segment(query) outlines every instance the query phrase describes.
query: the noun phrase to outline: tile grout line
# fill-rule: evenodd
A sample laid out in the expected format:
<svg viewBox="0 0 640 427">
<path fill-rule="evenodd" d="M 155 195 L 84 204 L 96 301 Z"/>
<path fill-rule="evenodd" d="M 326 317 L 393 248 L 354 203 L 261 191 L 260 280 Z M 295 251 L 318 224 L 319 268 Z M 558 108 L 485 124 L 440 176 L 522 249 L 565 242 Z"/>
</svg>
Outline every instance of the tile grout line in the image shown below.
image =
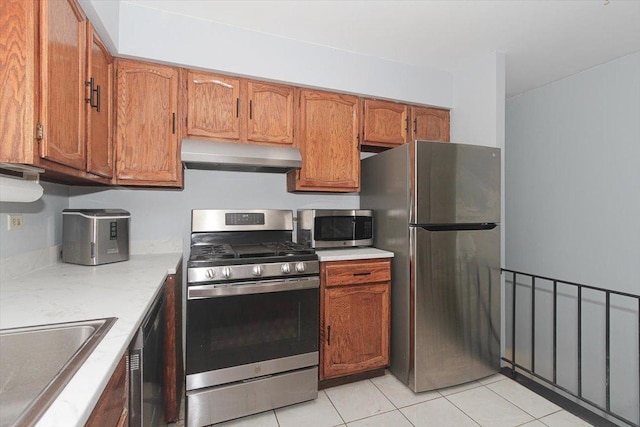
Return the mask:
<svg viewBox="0 0 640 427">
<path fill-rule="evenodd" d="M 378 387 L 376 383 L 370 379 L 371 382 L 380 392 L 394 407 L 409 423 L 411 426 L 416 427 L 407 417 L 402 411 L 400 406 L 399 408 L 389 397 L 388 397 L 380 387 Z M 407 405 L 410 406 L 412 405 Z"/>
<path fill-rule="evenodd" d="M 523 408 L 516 404 L 516 403 L 512 402 L 498 393 L 494 391 L 488 387 L 484 387 L 496 395 L 522 411 L 533 418 L 535 420 L 539 420 L 539 418 L 532 414 L 528 412 Z M 545 415 L 542 417 L 549 415 L 559 411 L 554 411 L 554 412 Z M 548 400 L 541 396 L 544 400 L 548 401 Z M 553 404 L 557 407 L 558 405 Z M 562 410 L 562 408 L 559 409 Z"/>
<path fill-rule="evenodd" d="M 479 426 L 482 426 L 478 421 L 469 414 L 459 407 L 452 401 L 448 398 L 448 396 L 452 396 L 461 393 L 461 392 L 473 390 L 478 388 L 480 387 L 475 387 L 470 389 L 462 391 L 458 393 L 454 393 L 447 395 L 443 395 L 444 400 L 445 399 L 456 408 L 459 410 L 470 419 Z M 486 388 L 486 387 L 481 384 L 479 385 Z"/>
<path fill-rule="evenodd" d="M 329 395 L 325 390 L 321 390 L 321 392 L 325 393 L 326 396 L 332 406 L 341 419 L 343 423 L 343 425 L 347 425 L 347 423 L 342 415 L 335 405 L 331 399 Z"/>
</svg>

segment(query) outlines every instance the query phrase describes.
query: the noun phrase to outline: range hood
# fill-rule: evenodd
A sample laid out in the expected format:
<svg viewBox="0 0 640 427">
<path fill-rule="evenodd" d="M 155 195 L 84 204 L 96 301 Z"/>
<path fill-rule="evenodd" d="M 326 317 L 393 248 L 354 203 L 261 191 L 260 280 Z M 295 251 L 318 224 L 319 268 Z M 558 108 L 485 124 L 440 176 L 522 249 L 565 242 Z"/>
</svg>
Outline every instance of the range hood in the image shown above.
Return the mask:
<svg viewBox="0 0 640 427">
<path fill-rule="evenodd" d="M 300 151 L 294 147 L 285 147 L 211 141 L 188 139 L 183 139 L 181 150 L 181 159 L 187 169 L 200 169 L 217 170 L 284 173 L 294 169 L 300 169 L 302 164 Z"/>
</svg>

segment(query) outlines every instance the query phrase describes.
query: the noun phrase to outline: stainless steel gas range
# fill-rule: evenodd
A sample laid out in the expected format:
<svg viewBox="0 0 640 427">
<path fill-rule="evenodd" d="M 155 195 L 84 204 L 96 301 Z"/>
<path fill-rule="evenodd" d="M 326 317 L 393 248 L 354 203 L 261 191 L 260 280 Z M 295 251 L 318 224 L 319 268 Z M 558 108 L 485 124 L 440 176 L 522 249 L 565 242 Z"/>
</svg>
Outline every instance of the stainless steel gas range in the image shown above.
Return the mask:
<svg viewBox="0 0 640 427">
<path fill-rule="evenodd" d="M 203 426 L 311 399 L 317 398 L 319 318 L 319 263 L 314 250 L 292 242 L 293 214 L 288 210 L 192 210 L 191 251 L 187 267 L 186 352 L 186 423 L 188 427 Z"/>
</svg>

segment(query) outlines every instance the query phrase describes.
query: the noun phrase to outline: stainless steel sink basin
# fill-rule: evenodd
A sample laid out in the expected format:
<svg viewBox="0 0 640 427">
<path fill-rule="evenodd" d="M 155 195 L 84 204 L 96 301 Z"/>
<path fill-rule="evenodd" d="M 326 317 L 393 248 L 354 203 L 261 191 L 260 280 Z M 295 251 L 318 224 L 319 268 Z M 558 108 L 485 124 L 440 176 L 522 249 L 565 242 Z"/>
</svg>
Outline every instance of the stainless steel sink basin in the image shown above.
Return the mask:
<svg viewBox="0 0 640 427">
<path fill-rule="evenodd" d="M 115 322 L 116 317 L 92 320 L 21 328 L 0 330 L 0 427 L 9 426 L 30 426 L 36 422 L 68 382 Z"/>
</svg>

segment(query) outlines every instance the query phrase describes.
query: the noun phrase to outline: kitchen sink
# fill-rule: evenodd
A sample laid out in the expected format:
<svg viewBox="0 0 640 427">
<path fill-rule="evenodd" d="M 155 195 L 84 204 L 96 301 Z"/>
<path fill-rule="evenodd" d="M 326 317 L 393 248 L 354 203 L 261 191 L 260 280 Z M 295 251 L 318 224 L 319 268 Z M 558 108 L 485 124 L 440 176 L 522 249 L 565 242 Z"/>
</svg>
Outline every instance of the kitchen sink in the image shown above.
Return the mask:
<svg viewBox="0 0 640 427">
<path fill-rule="evenodd" d="M 0 427 L 11 426 L 29 426 L 34 425 L 94 349 L 114 323 L 117 318 L 104 318 L 100 319 L 0 330 Z"/>
</svg>

